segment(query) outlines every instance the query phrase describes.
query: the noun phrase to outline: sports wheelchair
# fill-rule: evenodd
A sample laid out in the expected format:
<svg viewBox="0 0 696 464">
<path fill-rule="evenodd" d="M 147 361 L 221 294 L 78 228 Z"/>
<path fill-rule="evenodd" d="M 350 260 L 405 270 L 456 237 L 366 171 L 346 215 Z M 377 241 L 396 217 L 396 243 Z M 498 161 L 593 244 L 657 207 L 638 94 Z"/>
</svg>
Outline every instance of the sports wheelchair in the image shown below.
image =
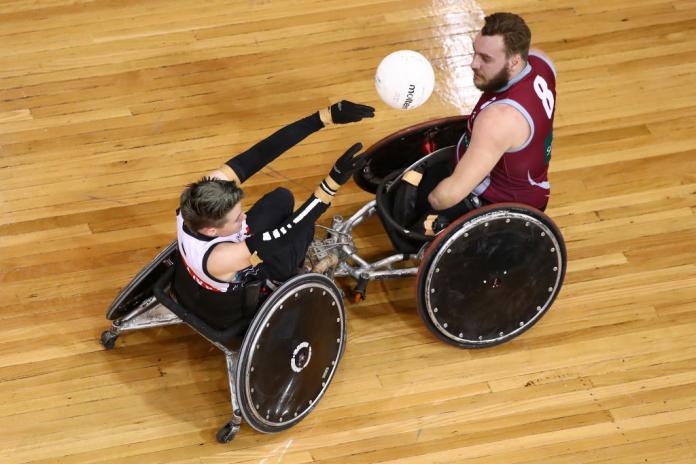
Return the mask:
<svg viewBox="0 0 696 464">
<path fill-rule="evenodd" d="M 213 327 L 191 308 L 185 308 L 172 298 L 169 290 L 175 274 L 177 255 L 176 241 L 170 244 L 121 291 L 106 313 L 112 328 L 102 333 L 101 344 L 111 350 L 122 332 L 174 324 L 185 323 L 225 353 L 232 408 L 231 418 L 217 433 L 218 442 L 230 442 L 239 430 L 242 418 L 255 430 L 266 433 L 279 432 L 297 424 L 318 404 L 333 378 L 346 345 L 346 315 L 342 291 L 335 285 L 336 278 L 347 277 L 357 281 L 352 291 L 353 300 L 364 299 L 369 281 L 416 275 L 416 309 L 428 329 L 441 340 L 460 348 L 483 348 L 509 341 L 533 326 L 547 312 L 561 289 L 566 269 L 566 252 L 563 238 L 553 221 L 541 211 L 523 205 L 510 203 L 481 206 L 453 222 L 436 235 L 426 235 L 409 229 L 395 218 L 394 204 L 405 173 L 450 159 L 459 136 L 463 131 L 468 117 L 460 116 L 427 122 L 400 131 L 371 146 L 368 164 L 353 177 L 360 188 L 377 195 L 346 220 L 336 215 L 330 227 L 316 226 L 324 232 L 316 234 L 306 256 L 313 272 L 298 275 L 283 283 L 261 303 L 252 318 L 224 328 Z M 377 213 L 396 253 L 371 263 L 359 255 L 353 239 L 353 229 Z"/>
</svg>

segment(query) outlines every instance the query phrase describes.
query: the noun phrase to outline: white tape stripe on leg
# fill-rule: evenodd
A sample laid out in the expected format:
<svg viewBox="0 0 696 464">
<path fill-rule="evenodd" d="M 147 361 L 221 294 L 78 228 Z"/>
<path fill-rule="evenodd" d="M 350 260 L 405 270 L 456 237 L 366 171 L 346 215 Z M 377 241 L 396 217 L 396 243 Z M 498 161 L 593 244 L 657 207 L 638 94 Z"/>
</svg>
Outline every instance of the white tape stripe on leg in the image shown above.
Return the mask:
<svg viewBox="0 0 696 464">
<path fill-rule="evenodd" d="M 315 198 L 304 210 L 293 219 L 293 223 L 297 224 L 298 223 L 315 207 L 321 202 L 319 199 Z"/>
</svg>

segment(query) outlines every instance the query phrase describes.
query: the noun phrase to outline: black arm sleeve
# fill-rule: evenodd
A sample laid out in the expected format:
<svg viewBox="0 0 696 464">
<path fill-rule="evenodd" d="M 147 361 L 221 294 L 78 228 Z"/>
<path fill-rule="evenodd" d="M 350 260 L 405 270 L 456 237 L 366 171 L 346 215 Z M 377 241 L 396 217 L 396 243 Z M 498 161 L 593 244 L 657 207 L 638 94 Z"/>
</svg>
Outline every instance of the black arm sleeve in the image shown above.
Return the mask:
<svg viewBox="0 0 696 464">
<path fill-rule="evenodd" d="M 303 140 L 308 136 L 324 127 L 318 112 L 282 128 L 244 152 L 234 157 L 225 163 L 237 174 L 240 182 L 243 182 L 264 167 L 283 153 Z"/>
</svg>

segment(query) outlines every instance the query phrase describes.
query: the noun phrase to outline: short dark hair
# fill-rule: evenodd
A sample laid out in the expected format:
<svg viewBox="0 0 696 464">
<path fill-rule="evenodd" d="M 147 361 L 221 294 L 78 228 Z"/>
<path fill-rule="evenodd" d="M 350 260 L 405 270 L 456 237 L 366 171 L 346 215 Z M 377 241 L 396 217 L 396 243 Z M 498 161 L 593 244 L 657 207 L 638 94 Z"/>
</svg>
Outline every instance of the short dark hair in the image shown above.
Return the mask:
<svg viewBox="0 0 696 464">
<path fill-rule="evenodd" d="M 485 22 L 481 32 L 482 35 L 487 36 L 502 35 L 505 44 L 506 54 L 508 58 L 515 54 L 519 53 L 524 61 L 527 62 L 531 39 L 531 32 L 523 18 L 518 15 L 507 12 L 498 12 L 485 17 Z"/>
<path fill-rule="evenodd" d="M 187 186 L 180 196 L 180 211 L 186 225 L 194 231 L 207 227 L 222 227 L 225 222 L 225 217 L 243 197 L 243 191 L 237 186 L 236 182 L 207 177 L 204 177 L 198 181 Z"/>
</svg>

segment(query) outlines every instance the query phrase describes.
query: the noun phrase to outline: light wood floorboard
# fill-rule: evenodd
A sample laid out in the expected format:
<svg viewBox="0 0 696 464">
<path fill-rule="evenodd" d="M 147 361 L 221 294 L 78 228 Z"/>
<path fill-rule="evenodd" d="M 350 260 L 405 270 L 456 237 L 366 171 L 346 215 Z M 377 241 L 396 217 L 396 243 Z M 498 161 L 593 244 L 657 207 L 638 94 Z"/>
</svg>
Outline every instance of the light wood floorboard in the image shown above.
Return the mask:
<svg viewBox="0 0 696 464">
<path fill-rule="evenodd" d="M 637 463 L 684 464 L 696 462 L 696 145 L 696 2 L 692 0 L 541 1 L 533 0 L 214 0 L 187 2 L 175 0 L 6 0 L 0 3 L 0 431 L 1 463 L 477 463 Z M 431 335 L 416 314 L 413 279 L 370 284 L 367 301 L 348 304 L 349 344 L 333 384 L 316 410 L 297 426 L 278 435 L 262 435 L 245 426 L 231 445 L 217 445 L 214 433 L 230 414 L 224 356 L 184 326 L 122 335 L 114 351 L 104 351 L 97 338 L 108 325 L 103 314 L 119 289 L 175 237 L 174 213 L 180 188 L 278 128 L 342 98 L 377 106 L 375 120 L 322 130 L 273 163 L 245 184 L 247 205 L 277 185 L 290 187 L 299 202 L 313 191 L 339 154 L 357 140 L 368 146 L 400 128 L 429 119 L 468 112 L 477 98 L 470 81 L 470 37 L 485 13 L 509 10 L 525 15 L 537 45 L 554 58 L 559 76 L 554 149 L 550 175 L 553 191 L 548 213 L 564 232 L 569 258 L 565 285 L 552 310 L 539 324 L 514 341 L 491 349 L 468 351 L 448 346 Z M 374 71 L 382 56 L 399 49 L 416 49 L 432 59 L 438 87 L 426 106 L 407 112 L 388 109 L 374 91 Z M 356 243 L 368 256 L 388 253 L 390 242 L 375 219 L 356 231 Z M 350 215 L 372 197 L 351 183 L 341 190 L 328 214 Z"/>
</svg>

